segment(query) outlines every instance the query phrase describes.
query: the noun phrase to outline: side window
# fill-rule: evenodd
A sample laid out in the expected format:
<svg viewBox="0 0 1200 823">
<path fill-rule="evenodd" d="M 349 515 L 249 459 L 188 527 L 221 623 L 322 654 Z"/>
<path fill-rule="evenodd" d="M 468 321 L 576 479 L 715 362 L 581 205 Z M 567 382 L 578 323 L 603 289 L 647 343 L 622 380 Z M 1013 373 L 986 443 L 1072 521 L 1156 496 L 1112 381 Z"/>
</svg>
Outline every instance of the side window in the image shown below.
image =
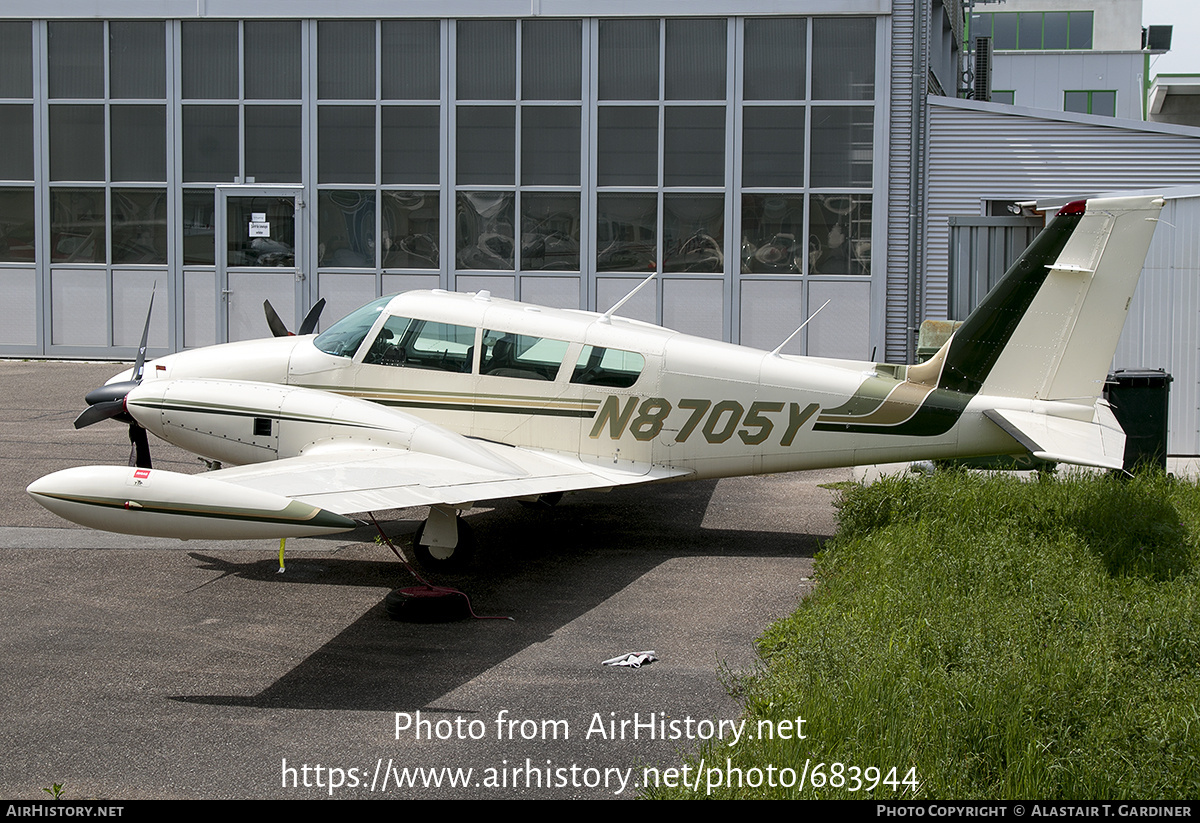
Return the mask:
<svg viewBox="0 0 1200 823">
<path fill-rule="evenodd" d="M 391 366 L 405 366 L 403 351 L 401 343 L 409 326 L 413 321 L 403 317 L 393 316 L 387 320 L 363 359 L 363 364 L 369 364 Z"/>
<path fill-rule="evenodd" d="M 475 327 L 466 327 L 436 322 L 397 317 L 391 317 L 384 324 L 363 360 L 367 364 L 458 372 L 470 372 L 472 368 Z"/>
<path fill-rule="evenodd" d="M 572 383 L 617 388 L 624 388 L 632 386 L 641 374 L 645 364 L 644 357 L 639 353 L 589 346 L 584 346 L 577 361 L 571 380 Z"/>
<path fill-rule="evenodd" d="M 566 354 L 568 342 L 492 330 L 484 330 L 483 349 L 480 366 L 480 374 L 548 381 L 554 380 Z"/>
<path fill-rule="evenodd" d="M 456 372 L 471 372 L 472 365 L 475 328 L 428 321 L 414 321 L 405 339 L 406 366 L 420 368 Z"/>
</svg>

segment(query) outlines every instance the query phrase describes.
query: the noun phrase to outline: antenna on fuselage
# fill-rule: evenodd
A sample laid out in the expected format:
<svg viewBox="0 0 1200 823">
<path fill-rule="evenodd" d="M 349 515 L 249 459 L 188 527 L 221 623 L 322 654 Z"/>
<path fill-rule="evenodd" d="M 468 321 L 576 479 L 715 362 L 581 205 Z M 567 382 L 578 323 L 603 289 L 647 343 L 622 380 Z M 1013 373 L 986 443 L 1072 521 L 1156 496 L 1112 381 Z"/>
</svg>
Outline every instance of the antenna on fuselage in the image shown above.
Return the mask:
<svg viewBox="0 0 1200 823">
<path fill-rule="evenodd" d="M 794 331 L 774 350 L 771 352 L 771 356 L 778 357 L 782 349 L 792 339 L 822 310 L 832 301 L 827 299 L 824 304 L 815 311 Z"/>
<path fill-rule="evenodd" d="M 657 275 L 657 270 L 642 281 L 620 300 L 614 305 L 601 317 L 599 322 L 610 323 L 613 314 L 635 295 Z"/>
</svg>

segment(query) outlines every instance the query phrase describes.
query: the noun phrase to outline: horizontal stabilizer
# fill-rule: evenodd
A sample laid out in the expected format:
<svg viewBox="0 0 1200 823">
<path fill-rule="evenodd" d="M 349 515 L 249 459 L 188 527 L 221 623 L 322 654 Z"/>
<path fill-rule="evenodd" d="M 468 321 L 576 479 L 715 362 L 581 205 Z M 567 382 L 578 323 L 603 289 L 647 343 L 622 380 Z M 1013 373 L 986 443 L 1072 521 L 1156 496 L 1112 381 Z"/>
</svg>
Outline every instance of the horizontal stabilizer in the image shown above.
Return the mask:
<svg viewBox="0 0 1200 823">
<path fill-rule="evenodd" d="M 1072 419 L 1031 412 L 990 409 L 983 412 L 986 417 L 1015 439 L 1035 457 L 1050 461 L 1110 469 L 1122 469 L 1126 435 L 1106 404 L 1096 403 L 1092 421 Z"/>
</svg>

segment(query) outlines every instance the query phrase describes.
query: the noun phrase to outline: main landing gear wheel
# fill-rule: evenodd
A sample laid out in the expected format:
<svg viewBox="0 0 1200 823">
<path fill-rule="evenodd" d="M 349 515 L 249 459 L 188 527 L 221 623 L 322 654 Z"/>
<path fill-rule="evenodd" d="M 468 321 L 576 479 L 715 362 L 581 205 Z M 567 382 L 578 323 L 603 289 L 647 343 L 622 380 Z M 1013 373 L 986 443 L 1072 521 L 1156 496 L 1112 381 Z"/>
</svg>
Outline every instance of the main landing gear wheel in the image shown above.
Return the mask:
<svg viewBox="0 0 1200 823">
<path fill-rule="evenodd" d="M 420 565 L 429 571 L 447 573 L 461 571 L 467 564 L 475 549 L 475 540 L 471 527 L 460 517 L 456 517 L 457 543 L 452 546 L 445 545 L 433 546 L 423 545 L 422 539 L 430 520 L 423 521 L 415 533 L 413 539 L 413 551 Z"/>
</svg>

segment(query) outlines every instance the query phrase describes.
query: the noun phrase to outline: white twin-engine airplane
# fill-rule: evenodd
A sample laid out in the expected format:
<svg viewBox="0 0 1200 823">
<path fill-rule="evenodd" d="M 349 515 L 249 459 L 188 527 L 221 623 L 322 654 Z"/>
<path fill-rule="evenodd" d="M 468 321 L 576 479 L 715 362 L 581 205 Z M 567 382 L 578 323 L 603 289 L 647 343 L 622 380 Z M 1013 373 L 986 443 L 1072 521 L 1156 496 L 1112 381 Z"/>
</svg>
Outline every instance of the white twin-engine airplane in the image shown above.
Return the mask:
<svg viewBox="0 0 1200 823">
<path fill-rule="evenodd" d="M 326 534 L 355 528 L 349 513 L 429 505 L 430 513 L 413 540 L 421 562 L 437 567 L 460 561 L 471 542 L 468 528 L 458 515 L 477 501 L 508 498 L 553 500 L 567 491 L 910 460 L 1024 454 L 1069 464 L 1121 468 L 1125 435 L 1100 394 L 1163 202 L 1151 196 L 1075 201 L 1064 208 L 931 361 L 909 366 L 792 356 L 703 339 L 621 317 L 521 304 L 480 293 L 415 292 L 382 298 L 350 314 L 321 334 L 234 343 L 177 353 L 127 371 L 92 393 L 76 427 L 112 417 L 130 422 L 137 465 L 80 467 L 52 473 L 27 487 L 41 505 L 78 524 L 114 532 L 182 538 L 235 539 Z M 230 468 L 194 475 L 151 469 L 143 430 Z"/>
</svg>

